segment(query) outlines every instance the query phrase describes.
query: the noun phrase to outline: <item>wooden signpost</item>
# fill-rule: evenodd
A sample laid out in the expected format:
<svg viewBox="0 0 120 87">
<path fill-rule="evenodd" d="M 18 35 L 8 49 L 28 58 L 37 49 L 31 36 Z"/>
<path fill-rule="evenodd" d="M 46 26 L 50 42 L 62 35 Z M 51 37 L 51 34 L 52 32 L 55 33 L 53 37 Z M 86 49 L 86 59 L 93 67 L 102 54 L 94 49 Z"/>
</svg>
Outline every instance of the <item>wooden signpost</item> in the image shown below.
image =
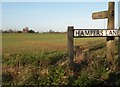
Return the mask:
<svg viewBox="0 0 120 87">
<path fill-rule="evenodd" d="M 112 2 L 109 2 L 108 5 L 108 11 L 98 12 L 97 13 L 93 13 L 92 18 L 95 19 L 101 19 L 108 18 L 108 21 L 107 28 L 111 30 L 114 29 L 114 4 L 116 3 Z M 115 46 L 114 37 L 107 37 L 107 44 L 106 42 L 107 50 L 106 54 L 107 52 L 106 56 L 109 63 L 109 65 L 114 66 L 115 60 L 114 62 L 114 57 L 115 55 L 114 50 Z"/>
<path fill-rule="evenodd" d="M 107 29 L 81 29 L 83 30 L 78 29 L 74 29 L 74 27 L 73 26 L 69 27 L 68 28 L 68 43 L 69 59 L 68 58 L 70 67 L 73 67 L 74 51 L 73 38 L 82 37 L 107 37 L 107 41 L 106 44 L 107 50 L 106 55 L 110 68 L 112 65 L 113 67 L 115 62 L 114 59 L 114 50 L 115 46 L 114 37 L 120 37 L 120 30 L 115 30 L 114 27 L 114 7 L 115 3 L 113 2 L 109 2 L 108 5 L 108 9 L 107 11 L 97 12 L 92 14 L 92 18 L 95 19 L 103 19 L 107 18 L 108 20 Z M 120 51 L 120 48 L 119 49 Z"/>
</svg>

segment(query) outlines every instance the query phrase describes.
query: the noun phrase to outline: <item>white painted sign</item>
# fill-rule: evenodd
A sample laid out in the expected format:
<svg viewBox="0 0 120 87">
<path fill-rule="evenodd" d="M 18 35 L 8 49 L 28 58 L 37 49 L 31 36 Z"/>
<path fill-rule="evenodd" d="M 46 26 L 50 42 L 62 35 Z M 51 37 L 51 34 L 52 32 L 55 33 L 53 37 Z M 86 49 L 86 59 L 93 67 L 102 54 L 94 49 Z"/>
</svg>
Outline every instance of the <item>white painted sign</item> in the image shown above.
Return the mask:
<svg viewBox="0 0 120 87">
<path fill-rule="evenodd" d="M 91 29 L 93 30 L 89 29 L 85 29 L 83 30 L 77 29 L 74 30 L 74 35 L 72 36 L 77 37 L 103 37 L 112 36 L 116 36 L 116 37 L 120 36 L 120 30 L 115 29 L 117 30 L 109 30 L 105 29 L 107 30 L 103 29 L 105 30 L 101 29 L 102 30 L 96 29 Z"/>
</svg>

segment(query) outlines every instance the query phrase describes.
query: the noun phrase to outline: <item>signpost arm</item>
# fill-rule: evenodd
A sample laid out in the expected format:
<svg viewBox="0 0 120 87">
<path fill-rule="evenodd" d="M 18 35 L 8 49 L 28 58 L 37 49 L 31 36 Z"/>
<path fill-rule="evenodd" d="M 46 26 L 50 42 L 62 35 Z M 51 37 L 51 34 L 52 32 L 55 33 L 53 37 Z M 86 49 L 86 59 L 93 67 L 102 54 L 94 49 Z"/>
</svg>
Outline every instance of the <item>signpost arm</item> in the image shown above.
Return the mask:
<svg viewBox="0 0 120 87">
<path fill-rule="evenodd" d="M 73 38 L 73 31 L 74 27 L 73 26 L 69 26 L 67 32 L 68 30 L 68 62 L 71 69 L 73 68 L 73 63 L 74 55 L 74 51 Z"/>
<path fill-rule="evenodd" d="M 104 11 L 100 12 L 96 12 L 92 14 L 92 18 L 95 19 L 103 19 L 108 18 L 108 11 Z"/>
<path fill-rule="evenodd" d="M 115 63 L 114 59 L 114 55 L 115 57 L 114 52 L 114 47 L 115 49 L 114 45 L 115 47 L 114 37 L 107 37 L 107 44 L 106 42 L 107 48 L 107 54 L 106 54 L 108 62 L 109 62 L 109 66 L 112 65 L 110 66 L 114 66 L 114 61 Z M 108 29 L 112 30 L 113 28 L 114 30 L 114 4 L 116 3 L 113 2 L 109 2 L 108 5 L 108 27 L 107 25 Z"/>
</svg>

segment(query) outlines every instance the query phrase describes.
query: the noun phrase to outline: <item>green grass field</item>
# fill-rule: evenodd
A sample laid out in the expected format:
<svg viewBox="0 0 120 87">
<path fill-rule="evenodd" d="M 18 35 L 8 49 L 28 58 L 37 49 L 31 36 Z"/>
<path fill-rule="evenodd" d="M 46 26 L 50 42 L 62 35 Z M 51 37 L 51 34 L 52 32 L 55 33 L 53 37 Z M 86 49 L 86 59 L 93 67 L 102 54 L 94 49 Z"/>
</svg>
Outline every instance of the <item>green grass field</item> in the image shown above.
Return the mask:
<svg viewBox="0 0 120 87">
<path fill-rule="evenodd" d="M 15 33 L 3 33 L 2 36 L 2 65 L 3 71 L 2 69 L 3 75 L 3 85 L 9 84 L 20 85 L 35 85 L 33 84 L 42 85 L 61 85 L 59 84 L 67 85 L 71 85 L 69 84 L 76 85 L 81 85 L 81 87 L 85 87 L 89 85 L 96 84 L 94 85 L 103 84 L 109 84 L 110 82 L 116 85 L 120 84 L 120 79 L 114 80 L 112 80 L 116 82 L 112 82 L 107 74 L 107 67 L 105 66 L 106 62 L 105 56 L 106 50 L 105 44 L 106 40 L 106 38 L 75 38 L 74 41 L 74 46 L 78 45 L 84 48 L 84 49 L 88 49 L 90 50 L 83 54 L 84 57 L 76 58 L 78 59 L 87 57 L 89 61 L 87 65 L 83 63 L 83 64 L 78 65 L 76 69 L 77 73 L 69 71 L 67 59 L 68 59 L 67 44 L 67 34 L 31 34 L 19 33 L 21 34 Z M 116 44 L 115 58 L 117 59 L 118 54 L 117 50 L 118 48 Z M 115 76 L 117 76 L 116 72 L 115 71 Z M 117 44 L 117 40 L 116 38 L 116 42 Z M 103 79 L 106 78 L 105 80 Z"/>
<path fill-rule="evenodd" d="M 50 49 L 57 50 L 66 50 L 67 48 L 67 35 L 65 34 L 19 34 L 15 33 L 13 34 L 9 33 L 11 34 L 3 34 L 2 37 L 3 51 L 5 48 L 9 49 L 7 48 L 11 49 L 12 47 L 12 49 L 16 48 L 20 49 L 25 48 L 31 49 L 35 49 L 42 50 L 40 49 L 49 50 L 49 49 L 52 50 Z M 78 39 L 73 39 L 75 40 L 74 44 L 77 45 L 85 45 L 86 43 L 87 47 L 90 43 L 92 46 L 91 42 L 94 42 L 94 44 L 103 43 L 105 42 L 105 38 L 83 38 L 85 39 L 81 38 L 76 38 Z M 102 41 L 102 42 L 99 41 L 103 40 Z"/>
</svg>

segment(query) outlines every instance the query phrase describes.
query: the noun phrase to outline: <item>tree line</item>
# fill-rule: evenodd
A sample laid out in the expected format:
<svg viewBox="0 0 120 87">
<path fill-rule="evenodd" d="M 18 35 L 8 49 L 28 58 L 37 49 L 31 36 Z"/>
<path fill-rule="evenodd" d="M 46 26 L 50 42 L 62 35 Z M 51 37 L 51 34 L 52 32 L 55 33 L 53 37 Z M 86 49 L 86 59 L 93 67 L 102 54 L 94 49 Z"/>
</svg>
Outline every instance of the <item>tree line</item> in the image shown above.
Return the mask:
<svg viewBox="0 0 120 87">
<path fill-rule="evenodd" d="M 5 30 L 0 30 L 0 32 L 5 33 L 65 33 L 67 32 L 62 32 L 51 30 L 45 32 L 41 32 L 37 31 L 38 32 L 34 31 L 36 30 L 30 29 L 27 27 L 26 27 L 21 30 L 15 30 L 11 29 Z"/>
<path fill-rule="evenodd" d="M 23 28 L 23 29 L 18 31 L 16 30 L 11 29 L 5 30 L 1 30 L 0 32 L 5 33 L 36 33 L 34 30 L 30 29 L 27 27 Z"/>
</svg>

